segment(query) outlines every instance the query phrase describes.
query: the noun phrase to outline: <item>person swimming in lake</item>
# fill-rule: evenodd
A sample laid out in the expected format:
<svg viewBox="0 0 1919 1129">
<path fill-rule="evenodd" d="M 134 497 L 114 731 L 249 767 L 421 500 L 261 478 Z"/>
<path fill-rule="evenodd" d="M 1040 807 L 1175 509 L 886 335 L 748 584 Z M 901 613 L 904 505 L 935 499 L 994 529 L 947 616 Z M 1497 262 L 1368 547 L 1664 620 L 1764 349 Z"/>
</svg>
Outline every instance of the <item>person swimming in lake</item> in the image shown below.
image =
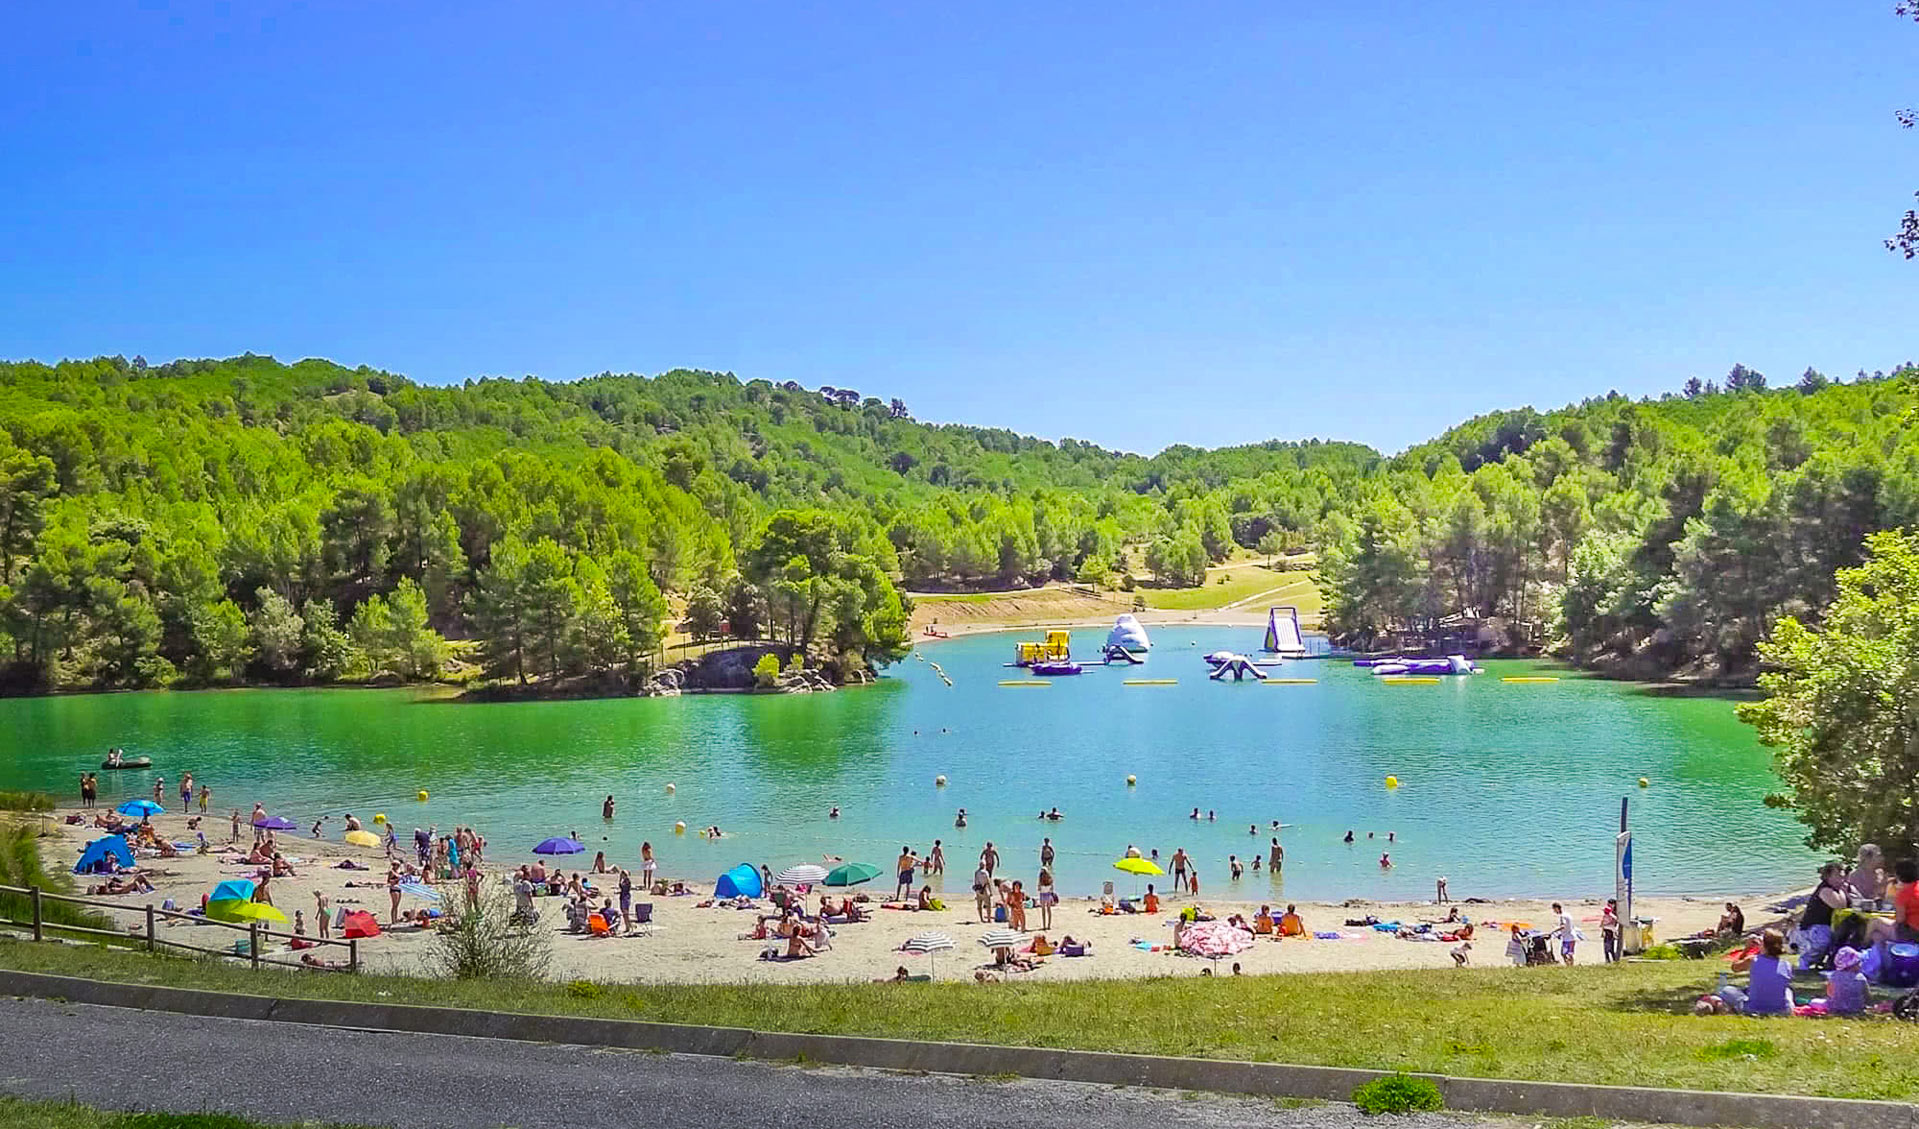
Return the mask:
<svg viewBox="0 0 1919 1129">
<path fill-rule="evenodd" d="M 834 806 L 830 809 L 828 819 L 839 819 L 841 812 L 839 806 Z"/>
<path fill-rule="evenodd" d="M 609 794 L 605 798 L 603 802 L 602 812 L 604 820 L 613 820 L 615 813 L 615 799 L 613 795 Z"/>
<path fill-rule="evenodd" d="M 958 829 L 964 829 L 967 825 L 967 816 L 966 809 L 962 807 L 958 809 L 954 826 Z"/>
<path fill-rule="evenodd" d="M 1047 812 L 1043 814 L 1043 818 L 1052 821 L 1059 821 L 1063 819 L 1063 815 L 1055 805 Z"/>
<path fill-rule="evenodd" d="M 1345 834 L 1344 838 L 1344 842 L 1349 845 L 1353 844 L 1355 841 L 1355 835 L 1353 831 L 1349 829 Z"/>
<path fill-rule="evenodd" d="M 1201 813 L 1200 808 L 1195 807 L 1189 815 L 1189 819 L 1197 821 L 1201 818 Z"/>
<path fill-rule="evenodd" d="M 1382 870 L 1387 869 L 1391 869 L 1393 865 L 1389 853 L 1383 853 L 1380 857 L 1379 864 Z"/>
</svg>

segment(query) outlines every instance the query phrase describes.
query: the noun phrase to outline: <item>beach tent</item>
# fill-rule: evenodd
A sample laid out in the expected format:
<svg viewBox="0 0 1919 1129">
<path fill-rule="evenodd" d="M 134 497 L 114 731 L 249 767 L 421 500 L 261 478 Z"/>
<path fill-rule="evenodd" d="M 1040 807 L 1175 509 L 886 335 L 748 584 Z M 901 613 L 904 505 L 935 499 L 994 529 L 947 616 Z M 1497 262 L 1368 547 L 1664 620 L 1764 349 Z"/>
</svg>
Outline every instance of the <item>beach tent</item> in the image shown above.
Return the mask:
<svg viewBox="0 0 1919 1129">
<path fill-rule="evenodd" d="M 717 879 L 714 894 L 715 898 L 731 898 L 740 897 L 757 898 L 764 894 L 760 872 L 750 864 L 743 863 L 721 875 Z"/>
<path fill-rule="evenodd" d="M 348 939 L 378 937 L 382 931 L 371 913 L 364 911 L 356 911 L 346 914 L 343 921 L 342 936 Z"/>
<path fill-rule="evenodd" d="M 134 856 L 124 836 L 111 835 L 88 842 L 73 872 L 77 874 L 88 873 L 110 856 L 124 866 L 131 866 L 134 862 Z"/>
</svg>

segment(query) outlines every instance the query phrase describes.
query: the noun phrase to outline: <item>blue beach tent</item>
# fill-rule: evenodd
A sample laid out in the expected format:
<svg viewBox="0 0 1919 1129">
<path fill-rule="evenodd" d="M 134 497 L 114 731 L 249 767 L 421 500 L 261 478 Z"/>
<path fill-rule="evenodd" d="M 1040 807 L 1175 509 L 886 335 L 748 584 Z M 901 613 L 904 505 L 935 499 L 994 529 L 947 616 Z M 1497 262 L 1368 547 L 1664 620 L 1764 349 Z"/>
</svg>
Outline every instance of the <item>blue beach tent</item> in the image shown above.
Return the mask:
<svg viewBox="0 0 1919 1129">
<path fill-rule="evenodd" d="M 126 867 L 134 864 L 134 856 L 124 836 L 112 835 L 97 839 L 88 843 L 73 871 L 76 874 L 90 873 L 106 858 L 111 857 Z"/>
<path fill-rule="evenodd" d="M 721 875 L 717 880 L 714 897 L 721 898 L 747 897 L 754 898 L 762 897 L 763 889 L 760 873 L 753 865 L 743 863 Z"/>
</svg>

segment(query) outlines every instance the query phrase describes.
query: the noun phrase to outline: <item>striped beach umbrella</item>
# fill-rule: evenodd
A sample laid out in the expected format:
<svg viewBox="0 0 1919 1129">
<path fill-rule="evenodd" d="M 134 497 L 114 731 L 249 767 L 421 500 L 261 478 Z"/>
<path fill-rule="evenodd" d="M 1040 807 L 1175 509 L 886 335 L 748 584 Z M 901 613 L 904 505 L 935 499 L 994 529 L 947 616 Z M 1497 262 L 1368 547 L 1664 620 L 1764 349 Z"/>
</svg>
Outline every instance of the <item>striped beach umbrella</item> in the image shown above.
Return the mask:
<svg viewBox="0 0 1919 1129">
<path fill-rule="evenodd" d="M 816 885 L 824 882 L 829 874 L 825 867 L 814 864 L 801 864 L 789 867 L 775 875 L 775 884 L 785 886 Z"/>
<path fill-rule="evenodd" d="M 930 975 L 936 975 L 936 952 L 952 950 L 955 946 L 953 939 L 945 933 L 932 931 L 916 934 L 902 945 L 903 951 L 928 955 Z"/>
<path fill-rule="evenodd" d="M 993 929 L 984 933 L 978 938 L 978 942 L 988 948 L 1016 947 L 1025 939 L 1023 934 L 1010 929 Z"/>
</svg>

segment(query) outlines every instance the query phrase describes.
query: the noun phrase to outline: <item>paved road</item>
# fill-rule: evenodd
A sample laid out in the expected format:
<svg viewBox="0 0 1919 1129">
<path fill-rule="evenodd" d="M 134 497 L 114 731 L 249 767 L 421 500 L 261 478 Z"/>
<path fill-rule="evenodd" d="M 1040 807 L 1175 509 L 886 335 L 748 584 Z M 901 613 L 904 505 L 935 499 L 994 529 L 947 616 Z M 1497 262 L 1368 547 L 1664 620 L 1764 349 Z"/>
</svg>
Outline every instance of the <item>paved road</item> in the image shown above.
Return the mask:
<svg viewBox="0 0 1919 1129">
<path fill-rule="evenodd" d="M 1348 1106 L 1276 1109 L 1276 1103 L 1049 1082 L 1001 1082 L 832 1068 L 798 1068 L 720 1059 L 440 1036 L 344 1031 L 282 1023 L 211 1019 L 30 1000 L 0 1000 L 0 1091 L 43 1098 L 73 1098 L 102 1108 L 232 1112 L 270 1121 L 321 1120 L 406 1129 L 461 1129 L 652 1125 L 681 1129 L 912 1125 L 918 1129 L 1024 1129 L 1118 1129 L 1124 1127 L 1351 1129 L 1363 1119 Z M 1460 1129 L 1465 1119 L 1425 1116 L 1395 1120 L 1392 1129 Z"/>
</svg>

